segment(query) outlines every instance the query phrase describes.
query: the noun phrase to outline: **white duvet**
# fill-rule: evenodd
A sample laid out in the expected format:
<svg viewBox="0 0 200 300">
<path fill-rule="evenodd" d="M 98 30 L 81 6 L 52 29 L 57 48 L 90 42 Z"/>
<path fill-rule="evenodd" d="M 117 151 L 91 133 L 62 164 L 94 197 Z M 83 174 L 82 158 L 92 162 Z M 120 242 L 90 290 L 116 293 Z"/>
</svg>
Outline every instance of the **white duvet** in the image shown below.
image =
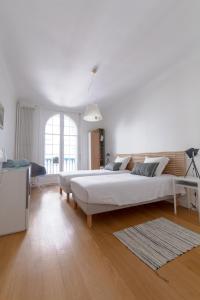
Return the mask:
<svg viewBox="0 0 200 300">
<path fill-rule="evenodd" d="M 125 205 L 134 204 L 142 202 L 154 200 L 160 198 L 167 196 L 173 195 L 173 175 L 163 175 L 156 177 L 147 177 L 134 175 L 130 174 L 119 174 L 115 176 L 107 176 L 107 175 L 87 177 L 79 177 L 71 179 L 71 188 L 73 193 L 82 201 L 87 203 L 100 204 Z M 184 193 L 184 189 L 181 188 L 176 191 L 178 193 Z"/>
<path fill-rule="evenodd" d="M 72 178 L 89 176 L 110 175 L 115 175 L 123 173 L 130 173 L 130 171 L 128 170 L 110 171 L 111 170 L 102 169 L 98 169 L 96 170 L 79 170 L 68 172 L 60 172 L 59 175 L 59 179 L 60 185 L 64 188 L 66 192 L 71 192 L 71 189 L 70 182 Z"/>
</svg>

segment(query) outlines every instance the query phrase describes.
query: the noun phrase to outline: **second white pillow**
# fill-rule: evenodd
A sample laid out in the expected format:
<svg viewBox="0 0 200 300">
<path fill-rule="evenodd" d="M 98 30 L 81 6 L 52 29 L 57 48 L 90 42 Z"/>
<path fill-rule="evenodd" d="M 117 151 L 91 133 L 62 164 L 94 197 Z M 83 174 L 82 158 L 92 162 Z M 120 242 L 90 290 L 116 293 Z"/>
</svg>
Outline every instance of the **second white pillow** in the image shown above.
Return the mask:
<svg viewBox="0 0 200 300">
<path fill-rule="evenodd" d="M 120 167 L 120 170 L 125 170 L 129 162 L 131 157 L 130 156 L 126 157 L 123 157 L 117 156 L 115 160 L 116 163 L 122 163 Z"/>
<path fill-rule="evenodd" d="M 169 161 L 169 158 L 165 157 L 145 157 L 144 163 L 149 163 L 158 162 L 159 164 L 156 170 L 155 175 L 156 176 L 160 176 L 163 172 Z"/>
</svg>

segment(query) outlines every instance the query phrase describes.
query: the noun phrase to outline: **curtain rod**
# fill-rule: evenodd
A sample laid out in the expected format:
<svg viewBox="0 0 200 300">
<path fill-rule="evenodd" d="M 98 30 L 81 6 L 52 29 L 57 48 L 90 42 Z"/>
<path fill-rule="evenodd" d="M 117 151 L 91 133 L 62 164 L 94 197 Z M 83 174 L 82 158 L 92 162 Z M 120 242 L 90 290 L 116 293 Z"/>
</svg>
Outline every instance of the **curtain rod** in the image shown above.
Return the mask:
<svg viewBox="0 0 200 300">
<path fill-rule="evenodd" d="M 39 105 L 18 101 L 17 104 L 18 104 L 22 107 L 27 107 L 35 109 L 45 109 L 49 111 L 53 111 L 64 112 L 75 114 L 80 114 L 80 115 L 84 112 L 80 111 L 75 111 L 71 110 L 68 108 L 61 107 L 57 106 L 55 106 L 49 105 L 51 106 L 45 105 Z"/>
</svg>

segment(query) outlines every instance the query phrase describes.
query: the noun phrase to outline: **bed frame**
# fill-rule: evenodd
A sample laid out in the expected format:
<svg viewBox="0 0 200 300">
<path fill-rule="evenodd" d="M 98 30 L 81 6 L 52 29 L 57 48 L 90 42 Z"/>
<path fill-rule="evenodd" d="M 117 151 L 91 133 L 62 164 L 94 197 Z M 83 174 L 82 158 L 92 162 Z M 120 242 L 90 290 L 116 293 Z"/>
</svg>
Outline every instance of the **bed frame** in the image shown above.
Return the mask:
<svg viewBox="0 0 200 300">
<path fill-rule="evenodd" d="M 185 174 L 186 169 L 185 152 L 181 151 L 176 151 L 178 152 L 162 152 L 152 153 L 130 154 L 116 154 L 119 156 L 123 157 L 127 156 L 131 156 L 131 159 L 127 167 L 128 170 L 132 170 L 134 166 L 135 163 L 144 161 L 145 156 L 153 157 L 157 157 L 164 156 L 169 158 L 170 160 L 163 173 L 178 176 L 184 176 Z M 87 218 L 87 224 L 90 229 L 92 226 L 92 216 L 95 214 L 111 211 L 117 210 L 125 208 L 132 207 L 137 205 L 141 205 L 149 203 L 156 202 L 163 200 L 168 200 L 172 198 L 171 196 L 167 196 L 169 197 L 155 199 L 147 202 L 143 202 L 138 204 L 134 204 L 123 206 L 114 205 L 96 204 L 86 203 L 82 201 L 73 193 L 73 199 L 74 203 L 73 207 L 76 208 L 77 204 L 83 211 L 86 214 Z"/>
</svg>

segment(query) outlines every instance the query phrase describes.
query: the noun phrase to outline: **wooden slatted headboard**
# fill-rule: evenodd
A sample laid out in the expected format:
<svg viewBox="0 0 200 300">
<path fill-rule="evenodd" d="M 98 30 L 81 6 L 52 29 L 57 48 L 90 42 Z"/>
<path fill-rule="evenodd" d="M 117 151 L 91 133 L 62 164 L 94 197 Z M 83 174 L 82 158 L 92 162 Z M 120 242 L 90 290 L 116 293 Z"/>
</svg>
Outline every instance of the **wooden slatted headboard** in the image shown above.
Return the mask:
<svg viewBox="0 0 200 300">
<path fill-rule="evenodd" d="M 145 156 L 153 157 L 157 157 L 164 156 L 169 158 L 170 160 L 164 171 L 165 174 L 171 174 L 177 176 L 184 176 L 186 171 L 186 167 L 185 152 L 183 151 L 179 151 L 175 152 L 165 152 L 149 153 L 129 154 L 117 154 L 122 157 L 125 156 L 131 156 L 131 158 L 132 158 L 127 167 L 127 169 L 132 170 L 136 162 L 143 162 L 145 158 Z"/>
</svg>

